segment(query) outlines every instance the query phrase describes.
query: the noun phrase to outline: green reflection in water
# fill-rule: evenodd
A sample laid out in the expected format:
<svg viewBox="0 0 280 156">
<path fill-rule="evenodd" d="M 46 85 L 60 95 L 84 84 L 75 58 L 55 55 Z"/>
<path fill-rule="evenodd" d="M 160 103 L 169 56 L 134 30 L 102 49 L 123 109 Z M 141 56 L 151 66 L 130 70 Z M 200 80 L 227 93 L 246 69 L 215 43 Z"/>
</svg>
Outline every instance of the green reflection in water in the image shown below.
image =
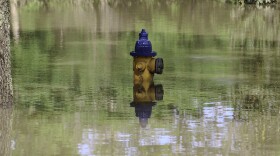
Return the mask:
<svg viewBox="0 0 280 156">
<path fill-rule="evenodd" d="M 47 4 L 40 1 L 28 1 L 20 3 L 14 11 L 12 23 L 19 23 L 13 25 L 14 40 L 12 44 L 14 89 L 15 93 L 15 106 L 12 135 L 14 144 L 13 155 L 39 155 L 43 152 L 47 155 L 168 155 L 176 154 L 203 155 L 221 154 L 244 155 L 279 155 L 279 97 L 279 70 L 278 59 L 280 50 L 279 31 L 279 10 L 272 8 L 259 9 L 254 7 L 243 7 L 210 1 L 181 1 L 161 3 L 157 1 L 66 1 L 62 3 L 54 0 L 50 0 Z M 133 109 L 128 106 L 133 99 L 132 68 L 132 59 L 128 53 L 134 49 L 134 44 L 142 27 L 147 29 L 154 49 L 165 62 L 164 75 L 156 75 L 154 81 L 164 85 L 164 99 L 155 105 L 148 127 L 141 129 Z"/>
</svg>

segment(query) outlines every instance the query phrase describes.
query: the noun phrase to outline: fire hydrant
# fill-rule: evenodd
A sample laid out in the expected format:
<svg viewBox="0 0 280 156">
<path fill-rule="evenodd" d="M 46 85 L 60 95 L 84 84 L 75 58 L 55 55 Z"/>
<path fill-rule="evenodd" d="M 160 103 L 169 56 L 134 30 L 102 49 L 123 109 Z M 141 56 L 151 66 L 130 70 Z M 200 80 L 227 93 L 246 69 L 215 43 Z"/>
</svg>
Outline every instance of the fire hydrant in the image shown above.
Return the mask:
<svg viewBox="0 0 280 156">
<path fill-rule="evenodd" d="M 139 39 L 140 40 L 136 41 L 135 47 L 135 51 L 130 52 L 130 55 L 134 57 L 133 62 L 134 80 L 134 84 L 141 84 L 144 82 L 151 83 L 153 80 L 154 73 L 161 74 L 162 74 L 164 66 L 162 58 L 153 58 L 158 54 L 154 51 L 152 51 L 152 45 L 150 41 L 148 39 L 148 33 L 144 30 L 146 29 L 142 29 L 142 30 L 139 34 Z"/>
</svg>

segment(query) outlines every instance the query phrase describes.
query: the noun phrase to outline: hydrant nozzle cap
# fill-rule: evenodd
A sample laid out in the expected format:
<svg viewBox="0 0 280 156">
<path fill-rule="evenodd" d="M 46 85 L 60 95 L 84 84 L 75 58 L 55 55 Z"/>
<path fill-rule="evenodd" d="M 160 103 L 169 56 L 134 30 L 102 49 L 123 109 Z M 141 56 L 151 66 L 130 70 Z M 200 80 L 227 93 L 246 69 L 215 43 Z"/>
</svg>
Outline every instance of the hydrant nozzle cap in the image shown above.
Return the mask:
<svg viewBox="0 0 280 156">
<path fill-rule="evenodd" d="M 152 51 L 152 45 L 150 41 L 148 39 L 148 33 L 144 30 L 146 29 L 142 29 L 142 30 L 139 34 L 139 39 L 140 40 L 136 41 L 135 48 L 135 50 L 131 52 L 130 53 L 131 56 L 135 57 L 139 56 L 148 57 L 152 57 L 156 56 L 156 52 L 154 51 Z"/>
</svg>

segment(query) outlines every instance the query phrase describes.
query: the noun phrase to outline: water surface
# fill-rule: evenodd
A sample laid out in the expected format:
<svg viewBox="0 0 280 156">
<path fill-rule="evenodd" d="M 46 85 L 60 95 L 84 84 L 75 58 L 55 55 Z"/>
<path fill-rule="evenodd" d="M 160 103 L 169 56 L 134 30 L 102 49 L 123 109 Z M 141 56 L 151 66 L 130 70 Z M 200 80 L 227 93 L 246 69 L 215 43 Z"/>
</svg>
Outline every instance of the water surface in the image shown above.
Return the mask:
<svg viewBox="0 0 280 156">
<path fill-rule="evenodd" d="M 24 3 L 12 4 L 12 27 L 13 39 L 12 46 L 13 76 L 15 99 L 14 107 L 9 116 L 10 123 L 4 123 L 8 128 L 6 143 L 11 142 L 11 148 L 6 152 L 15 155 L 79 155 L 83 156 L 96 155 L 280 155 L 280 136 L 280 111 L 279 107 L 280 97 L 280 86 L 279 82 L 280 68 L 278 61 L 280 57 L 280 16 L 279 7 L 272 6 L 266 7 L 245 7 L 208 0 L 188 1 L 125 1 L 117 0 L 113 2 L 69 1 L 61 3 L 51 0 L 47 3 L 28 1 Z M 128 53 L 133 50 L 139 32 L 143 27 L 147 30 L 155 51 L 164 59 L 165 67 L 163 75 L 155 75 L 154 83 L 163 85 L 164 92 L 163 100 L 157 101 L 152 108 L 152 113 L 145 128 L 141 127 L 135 113 L 135 108 L 129 105 L 133 101 L 132 58 Z"/>
</svg>

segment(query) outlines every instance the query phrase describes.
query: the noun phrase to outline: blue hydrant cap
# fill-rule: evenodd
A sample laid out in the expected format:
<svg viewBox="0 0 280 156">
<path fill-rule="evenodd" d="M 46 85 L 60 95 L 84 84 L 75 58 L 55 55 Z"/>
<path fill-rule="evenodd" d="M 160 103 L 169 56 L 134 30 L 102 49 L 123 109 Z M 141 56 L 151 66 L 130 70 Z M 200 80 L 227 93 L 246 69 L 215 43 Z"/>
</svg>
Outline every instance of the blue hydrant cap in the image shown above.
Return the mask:
<svg viewBox="0 0 280 156">
<path fill-rule="evenodd" d="M 135 51 L 130 52 L 130 55 L 134 57 L 137 56 L 152 57 L 156 56 L 156 52 L 154 51 L 152 51 L 152 45 L 150 41 L 148 39 L 148 33 L 144 30 L 146 29 L 142 29 L 142 30 L 139 34 L 139 39 L 140 40 L 136 41 L 135 47 Z"/>
</svg>

